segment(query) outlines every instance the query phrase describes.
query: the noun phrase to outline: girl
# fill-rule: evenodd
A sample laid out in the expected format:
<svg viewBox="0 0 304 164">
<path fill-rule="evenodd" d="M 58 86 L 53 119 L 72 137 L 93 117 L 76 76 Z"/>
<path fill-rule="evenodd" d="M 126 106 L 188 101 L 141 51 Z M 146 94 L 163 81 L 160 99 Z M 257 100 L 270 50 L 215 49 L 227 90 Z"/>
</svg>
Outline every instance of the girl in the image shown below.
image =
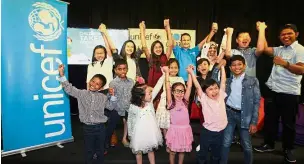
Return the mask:
<svg viewBox="0 0 304 164">
<path fill-rule="evenodd" d="M 192 84 L 192 80 L 190 76 L 188 78 L 187 89 L 184 84 L 179 82 L 173 84 L 171 89 L 169 78 L 169 72 L 168 68 L 163 68 L 166 74 L 166 81 L 165 79 L 166 88 L 167 106 L 170 113 L 171 122 L 170 126 L 166 135 L 166 143 L 169 150 L 169 156 L 170 164 L 174 164 L 175 154 L 177 151 L 179 154 L 179 164 L 182 164 L 184 159 L 184 152 L 191 152 L 192 148 L 193 137 L 192 130 L 190 124 L 189 116 L 187 106 L 188 108 L 188 102 L 191 91 Z M 189 73 L 189 69 L 194 69 L 189 67 L 187 70 Z"/>
<path fill-rule="evenodd" d="M 155 118 L 155 114 L 153 104 L 153 100 L 159 91 L 159 89 L 153 89 L 145 84 L 137 84 L 133 87 L 132 91 L 131 104 L 129 110 L 128 121 L 127 119 L 128 127 L 128 133 L 130 140 L 130 147 L 135 155 L 136 153 L 136 158 L 137 164 L 142 164 L 142 154 L 148 153 L 148 157 L 151 164 L 155 164 L 155 159 L 153 149 L 161 146 L 163 141 L 161 133 L 159 129 Z"/>
<path fill-rule="evenodd" d="M 112 69 L 113 67 L 113 60 L 112 55 L 111 48 L 115 48 L 112 42 L 108 36 L 107 29 L 106 31 L 106 26 L 103 24 L 101 24 L 98 29 L 101 33 L 105 43 L 105 47 L 101 45 L 97 45 L 93 50 L 92 63 L 88 65 L 87 74 L 87 89 L 89 89 L 89 82 L 94 75 L 97 74 L 101 74 L 105 76 L 107 81 L 106 85 L 102 88 L 105 89 L 105 90 L 109 88 L 109 84 L 113 79 Z"/>
<path fill-rule="evenodd" d="M 165 66 L 167 62 L 171 55 L 173 47 L 173 43 L 170 26 L 169 21 L 169 19 L 165 19 L 164 22 L 164 26 L 167 33 L 168 39 L 168 47 L 165 55 L 164 51 L 164 47 L 162 43 L 158 40 L 154 41 L 151 46 L 151 54 L 150 51 L 147 47 L 145 30 L 146 30 L 145 22 L 143 21 L 139 24 L 141 37 L 141 42 L 143 49 L 144 53 L 149 64 L 148 81 L 148 85 L 152 87 L 154 87 L 156 84 L 158 80 L 162 75 L 162 71 L 161 71 L 160 67 Z"/>
<path fill-rule="evenodd" d="M 156 119 L 159 126 L 162 130 L 163 131 L 163 135 L 166 136 L 167 129 L 169 128 L 170 124 L 170 114 L 166 107 L 166 96 L 164 80 L 165 80 L 165 73 L 158 81 L 156 85 L 155 84 L 155 88 L 162 87 L 163 87 L 163 91 L 161 95 L 160 101 L 158 105 L 158 107 L 156 111 Z M 169 66 L 169 77 L 170 85 L 171 87 L 173 83 L 179 82 L 183 84 L 185 83 L 183 79 L 183 78 L 177 76 L 177 74 L 179 70 L 179 64 L 177 60 L 175 59 L 170 59 L 167 63 L 168 68 Z"/>
<path fill-rule="evenodd" d="M 227 118 L 225 104 L 224 100 L 227 95 L 225 94 L 226 76 L 224 66 L 221 66 L 221 82 L 219 87 L 218 83 L 213 79 L 206 79 L 202 88 L 196 78 L 196 75 L 190 69 L 190 74 L 193 80 L 193 82 L 197 91 L 198 97 L 202 107 L 202 111 L 204 116 L 204 121 L 201 133 L 200 134 L 200 149 L 198 153 L 198 162 L 201 164 L 206 163 L 207 159 L 209 147 L 211 148 L 211 155 L 212 163 L 219 163 L 222 142 L 223 140 L 223 134 L 224 130 L 227 125 Z"/>
</svg>

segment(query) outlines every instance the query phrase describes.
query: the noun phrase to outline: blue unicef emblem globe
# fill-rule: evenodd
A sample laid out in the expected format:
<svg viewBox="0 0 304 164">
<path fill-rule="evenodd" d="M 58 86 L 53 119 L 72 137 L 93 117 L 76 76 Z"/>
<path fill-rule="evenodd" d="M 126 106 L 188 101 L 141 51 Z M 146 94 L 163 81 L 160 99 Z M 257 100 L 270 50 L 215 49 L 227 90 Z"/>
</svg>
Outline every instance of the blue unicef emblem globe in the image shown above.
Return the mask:
<svg viewBox="0 0 304 164">
<path fill-rule="evenodd" d="M 174 33 L 173 35 L 173 39 L 176 40 L 180 40 L 180 34 Z"/>
<path fill-rule="evenodd" d="M 51 41 L 59 38 L 63 29 L 62 25 L 63 21 L 61 21 L 61 16 L 57 9 L 46 3 L 38 2 L 32 5 L 36 8 L 35 9 L 31 11 L 28 17 L 29 24 L 32 29 L 35 33 L 34 38 L 35 36 L 38 40 L 47 41 Z"/>
</svg>

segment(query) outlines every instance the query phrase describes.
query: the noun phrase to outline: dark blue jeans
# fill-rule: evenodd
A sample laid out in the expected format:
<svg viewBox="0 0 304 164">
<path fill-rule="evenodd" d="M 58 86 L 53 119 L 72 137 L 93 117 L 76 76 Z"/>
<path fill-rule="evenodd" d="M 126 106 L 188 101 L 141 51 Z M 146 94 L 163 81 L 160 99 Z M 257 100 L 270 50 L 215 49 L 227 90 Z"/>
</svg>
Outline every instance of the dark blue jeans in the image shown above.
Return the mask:
<svg viewBox="0 0 304 164">
<path fill-rule="evenodd" d="M 105 144 L 105 148 L 108 149 L 110 144 L 111 137 L 116 127 L 118 122 L 121 118 L 120 118 L 121 116 L 116 112 L 118 111 L 112 110 L 113 111 L 108 110 L 107 109 L 105 114 L 108 118 L 108 120 L 106 130 Z"/>
<path fill-rule="evenodd" d="M 221 164 L 226 164 L 228 161 L 228 157 L 230 149 L 231 144 L 234 136 L 235 127 L 237 127 L 241 141 L 241 145 L 243 149 L 244 155 L 244 160 L 246 164 L 252 164 L 253 160 L 252 147 L 251 141 L 251 137 L 249 133 L 249 129 L 241 128 L 241 114 L 240 112 L 236 112 L 229 109 L 227 109 L 228 124 L 224 131 L 224 135 L 222 151 L 221 160 Z"/>
<path fill-rule="evenodd" d="M 88 125 L 84 124 L 83 127 L 84 132 L 84 136 L 85 156 L 85 163 L 88 164 L 98 163 L 99 164 L 103 164 L 104 160 L 104 146 L 103 148 L 105 137 L 105 127 L 104 123 L 99 123 L 101 124 L 92 125 Z M 93 159 L 94 154 L 96 154 L 97 158 L 95 159 Z"/>
<path fill-rule="evenodd" d="M 200 150 L 197 154 L 197 160 L 199 164 L 202 164 L 207 163 L 207 159 L 209 150 L 209 146 L 211 149 L 211 164 L 219 164 L 220 160 L 221 150 L 222 146 L 223 136 L 224 130 L 217 132 L 210 131 L 204 127 L 203 126 L 200 135 Z"/>
</svg>

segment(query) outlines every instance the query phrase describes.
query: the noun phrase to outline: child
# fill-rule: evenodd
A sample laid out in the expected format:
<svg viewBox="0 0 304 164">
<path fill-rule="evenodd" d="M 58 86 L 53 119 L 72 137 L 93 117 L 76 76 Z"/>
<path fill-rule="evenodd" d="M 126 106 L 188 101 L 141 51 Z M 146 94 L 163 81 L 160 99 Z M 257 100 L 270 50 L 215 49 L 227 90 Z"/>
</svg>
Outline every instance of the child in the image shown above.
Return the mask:
<svg viewBox="0 0 304 164">
<path fill-rule="evenodd" d="M 110 140 L 110 138 L 117 124 L 121 117 L 123 118 L 124 130 L 124 132 L 122 142 L 125 147 L 126 147 L 130 146 L 127 140 L 127 122 L 126 122 L 128 115 L 128 110 L 130 105 L 131 91 L 134 85 L 134 81 L 126 76 L 128 71 L 128 66 L 126 61 L 122 59 L 119 59 L 115 61 L 114 69 L 117 76 L 116 77 L 111 83 L 110 81 L 109 87 L 114 89 L 118 100 L 117 102 L 117 106 L 110 114 L 110 120 L 108 121 L 108 125 L 106 135 L 106 141 L 105 139 L 106 144 L 106 148 L 107 150 Z"/>
<path fill-rule="evenodd" d="M 109 101 L 107 96 L 103 94 L 98 92 L 98 91 L 102 90 L 106 83 L 106 79 L 104 75 L 98 74 L 94 75 L 90 81 L 89 84 L 88 90 L 80 90 L 72 86 L 66 79 L 64 75 L 64 66 L 60 65 L 58 69 L 60 77 L 59 79 L 65 92 L 69 95 L 76 98 L 78 100 L 79 118 L 83 125 L 84 135 L 85 155 L 85 159 L 86 163 L 93 163 L 93 156 L 95 153 L 96 157 L 96 163 L 103 163 L 104 157 L 104 149 L 103 144 L 104 146 L 105 132 L 105 125 L 104 125 L 108 118 L 104 115 L 104 107 L 112 111 L 115 107 L 115 98 L 113 91 L 111 94 L 111 101 Z"/>
<path fill-rule="evenodd" d="M 260 102 L 260 95 L 259 84 L 257 78 L 249 76 L 245 73 L 246 66 L 244 57 L 240 55 L 233 55 L 230 60 L 230 69 L 233 74 L 234 75 L 227 80 L 226 89 L 227 95 L 228 95 L 225 101 L 226 103 L 227 114 L 228 120 L 228 124 L 224 132 L 223 149 L 222 147 L 221 163 L 227 163 L 230 148 L 236 126 L 238 129 L 239 135 L 241 139 L 241 145 L 243 149 L 244 155 L 244 160 L 246 164 L 251 164 L 253 161 L 252 147 L 251 142 L 251 138 L 250 134 L 256 133 L 257 129 L 258 113 Z"/>
<path fill-rule="evenodd" d="M 225 105 L 224 101 L 226 96 L 225 90 L 226 80 L 226 76 L 224 66 L 221 66 L 221 81 L 220 86 L 215 80 L 211 78 L 205 80 L 203 86 L 201 87 L 193 71 L 190 72 L 192 79 L 193 77 L 193 82 L 197 90 L 198 97 L 202 107 L 202 111 L 204 116 L 204 121 L 202 129 L 200 135 L 200 149 L 197 156 L 198 163 L 203 164 L 207 161 L 208 153 L 211 147 L 211 157 L 212 163 L 219 163 L 220 159 L 220 155 L 223 137 L 225 127 L 227 126 L 227 119 Z"/>
<path fill-rule="evenodd" d="M 154 41 L 151 46 L 151 54 L 147 46 L 145 36 L 145 31 L 146 27 L 145 26 L 145 22 L 143 21 L 139 24 L 141 36 L 141 42 L 146 58 L 149 63 L 148 81 L 148 85 L 152 87 L 154 87 L 156 84 L 158 80 L 162 75 L 162 72 L 160 67 L 165 66 L 167 62 L 171 55 L 173 46 L 172 45 L 172 36 L 170 28 L 169 19 L 165 19 L 164 22 L 164 26 L 167 33 L 168 39 L 168 45 L 167 50 L 165 55 L 164 51 L 164 47 L 162 43 L 158 40 Z"/>
<path fill-rule="evenodd" d="M 94 48 L 93 53 L 92 59 L 92 63 L 88 65 L 87 74 L 87 89 L 89 89 L 89 83 L 92 77 L 96 74 L 101 74 L 105 76 L 107 80 L 107 82 L 103 89 L 108 89 L 109 87 L 109 83 L 113 80 L 113 76 L 112 72 L 113 62 L 112 53 L 110 49 L 113 44 L 109 37 L 107 32 L 106 27 L 104 24 L 101 24 L 98 29 L 101 33 L 105 43 L 106 47 L 102 46 L 103 45 L 98 45 Z"/>
<path fill-rule="evenodd" d="M 166 133 L 170 125 L 170 113 L 167 109 L 166 106 L 166 93 L 164 81 L 165 79 L 165 75 L 163 75 L 158 81 L 156 85 L 155 84 L 155 88 L 162 87 L 163 87 L 163 91 L 161 95 L 160 101 L 158 105 L 158 107 L 156 111 L 156 119 L 159 126 L 163 131 L 164 136 L 166 136 Z M 183 84 L 185 83 L 183 79 L 181 77 L 177 76 L 177 74 L 179 70 L 179 65 L 177 60 L 175 59 L 170 59 L 167 63 L 168 68 L 169 66 L 169 77 L 170 85 L 171 87 L 173 83 L 179 82 Z"/>
<path fill-rule="evenodd" d="M 166 81 L 165 79 L 166 88 L 167 106 L 170 111 L 170 126 L 166 135 L 166 144 L 169 151 L 169 158 L 170 164 L 174 164 L 175 154 L 179 152 L 179 164 L 183 164 L 184 156 L 185 152 L 191 152 L 192 148 L 193 136 L 188 112 L 188 108 L 187 108 L 192 86 L 192 82 L 191 77 L 188 78 L 187 89 L 184 84 L 180 82 L 174 83 L 171 88 L 169 77 L 169 71 L 168 67 L 162 68 L 166 74 Z M 188 68 L 187 72 L 188 70 L 194 68 Z"/>
<path fill-rule="evenodd" d="M 156 96 L 159 91 L 148 86 L 144 84 L 137 84 L 132 88 L 132 93 L 131 104 L 129 109 L 128 124 L 129 137 L 131 142 L 130 147 L 135 155 L 136 153 L 136 158 L 137 164 L 142 164 L 142 154 L 148 153 L 148 156 L 150 164 L 155 164 L 155 159 L 153 149 L 161 146 L 163 141 L 161 133 L 156 121 L 155 116 L 155 111 L 153 105 L 153 100 Z"/>
</svg>

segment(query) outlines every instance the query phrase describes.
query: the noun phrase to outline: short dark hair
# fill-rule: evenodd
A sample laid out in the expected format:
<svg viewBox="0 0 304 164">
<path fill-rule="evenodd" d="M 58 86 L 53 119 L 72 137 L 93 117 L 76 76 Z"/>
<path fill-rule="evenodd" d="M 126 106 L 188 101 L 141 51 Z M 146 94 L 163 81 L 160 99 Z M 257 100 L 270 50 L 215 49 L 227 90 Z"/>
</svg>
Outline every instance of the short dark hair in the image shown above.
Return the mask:
<svg viewBox="0 0 304 164">
<path fill-rule="evenodd" d="M 127 61 L 123 59 L 119 59 L 115 60 L 115 63 L 114 68 L 116 68 L 120 65 L 124 65 L 128 66 Z"/>
<path fill-rule="evenodd" d="M 102 87 L 104 87 L 107 82 L 106 77 L 104 75 L 100 74 L 95 74 L 91 79 L 92 81 L 93 78 L 97 78 L 101 80 L 102 82 L 101 88 Z"/>
<path fill-rule="evenodd" d="M 246 63 L 245 58 L 243 56 L 239 55 L 233 55 L 230 59 L 229 66 L 231 66 L 232 62 L 237 61 L 241 61 L 245 66 Z"/>
<path fill-rule="evenodd" d="M 285 25 L 281 27 L 279 33 L 280 33 L 285 29 L 290 29 L 293 30 L 296 34 L 298 32 L 297 27 L 295 24 L 285 24 Z"/>
<path fill-rule="evenodd" d="M 242 29 L 237 32 L 236 33 L 236 38 L 238 38 L 240 34 L 244 33 L 248 33 L 250 36 L 250 33 L 246 30 Z"/>
<path fill-rule="evenodd" d="M 189 33 L 183 33 L 182 35 L 181 33 L 181 38 L 180 38 L 182 41 L 182 37 L 185 36 L 189 36 L 191 40 L 191 37 Z"/>
<path fill-rule="evenodd" d="M 219 88 L 219 84 L 214 80 L 215 79 L 209 78 L 205 80 L 202 86 L 202 91 L 206 93 L 206 89 L 213 85 L 215 85 L 216 84 Z"/>
<path fill-rule="evenodd" d="M 142 84 L 136 83 L 132 89 L 131 94 L 132 94 L 131 98 L 130 103 L 136 106 L 141 107 L 144 105 L 144 101 L 146 86 L 147 88 L 146 84 Z"/>
<path fill-rule="evenodd" d="M 198 66 L 204 62 L 207 62 L 209 66 L 210 64 L 209 60 L 205 58 L 202 58 L 197 61 L 197 66 Z"/>
</svg>

